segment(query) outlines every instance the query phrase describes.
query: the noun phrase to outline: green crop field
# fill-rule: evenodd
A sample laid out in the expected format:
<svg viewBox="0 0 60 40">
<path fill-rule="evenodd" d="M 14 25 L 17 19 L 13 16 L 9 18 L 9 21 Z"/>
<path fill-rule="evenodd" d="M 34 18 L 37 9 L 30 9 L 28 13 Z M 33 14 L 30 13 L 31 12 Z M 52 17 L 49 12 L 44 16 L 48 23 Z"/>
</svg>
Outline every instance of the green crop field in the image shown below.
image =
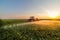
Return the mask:
<svg viewBox="0 0 60 40">
<path fill-rule="evenodd" d="M 7 25 L 10 24 L 8 25 L 13 24 L 21 23 L 28 22 L 28 20 L 26 19 L 4 19 L 2 20 L 4 24 L 5 25 Z"/>
<path fill-rule="evenodd" d="M 50 25 L 46 24 L 48 25 L 44 25 L 38 24 L 40 25 L 35 24 L 31 24 L 18 26 L 14 27 L 13 26 L 9 28 L 10 27 L 6 28 L 2 27 L 0 29 L 0 40 L 60 40 L 60 23 L 55 23 L 52 25 Z M 44 21 L 44 23 L 45 23 L 45 22 Z"/>
</svg>

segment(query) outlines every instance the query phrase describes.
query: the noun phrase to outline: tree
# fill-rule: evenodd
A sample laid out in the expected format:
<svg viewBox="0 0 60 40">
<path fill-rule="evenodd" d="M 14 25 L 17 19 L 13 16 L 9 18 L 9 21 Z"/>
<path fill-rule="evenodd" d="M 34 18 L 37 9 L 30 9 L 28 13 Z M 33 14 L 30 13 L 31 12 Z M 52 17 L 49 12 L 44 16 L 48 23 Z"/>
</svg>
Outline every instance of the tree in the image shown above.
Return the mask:
<svg viewBox="0 0 60 40">
<path fill-rule="evenodd" d="M 35 21 L 35 17 L 33 16 L 31 16 L 28 21 L 33 22 L 31 21 Z"/>
<path fill-rule="evenodd" d="M 36 21 L 39 21 L 38 17 L 37 19 L 36 17 Z"/>
<path fill-rule="evenodd" d="M 0 18 L 0 27 L 2 27 L 3 26 L 3 22 Z"/>
</svg>

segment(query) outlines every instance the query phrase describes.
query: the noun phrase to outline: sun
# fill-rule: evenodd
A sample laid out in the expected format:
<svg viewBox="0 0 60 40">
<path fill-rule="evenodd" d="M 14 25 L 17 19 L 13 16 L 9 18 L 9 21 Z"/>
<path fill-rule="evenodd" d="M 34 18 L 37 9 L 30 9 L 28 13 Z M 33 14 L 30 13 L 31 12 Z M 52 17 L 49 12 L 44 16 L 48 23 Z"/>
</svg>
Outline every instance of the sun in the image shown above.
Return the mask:
<svg viewBox="0 0 60 40">
<path fill-rule="evenodd" d="M 59 15 L 58 14 L 57 12 L 52 12 L 48 13 L 49 17 L 54 18 L 55 18 Z"/>
</svg>

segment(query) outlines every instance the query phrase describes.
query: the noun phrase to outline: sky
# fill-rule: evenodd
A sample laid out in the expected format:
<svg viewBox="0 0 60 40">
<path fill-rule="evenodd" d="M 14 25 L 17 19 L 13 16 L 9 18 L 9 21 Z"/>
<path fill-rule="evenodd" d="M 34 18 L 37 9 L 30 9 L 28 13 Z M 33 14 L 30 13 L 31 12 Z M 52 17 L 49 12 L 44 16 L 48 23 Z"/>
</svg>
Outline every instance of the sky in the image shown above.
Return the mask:
<svg viewBox="0 0 60 40">
<path fill-rule="evenodd" d="M 5 19 L 18 19 L 29 18 L 31 16 L 35 16 L 41 18 L 48 18 L 48 14 L 47 16 L 49 10 L 49 12 L 53 11 L 57 11 L 56 12 L 60 13 L 60 0 L 0 0 L 0 18 Z M 59 15 L 60 15 L 60 14 L 59 14 Z"/>
</svg>

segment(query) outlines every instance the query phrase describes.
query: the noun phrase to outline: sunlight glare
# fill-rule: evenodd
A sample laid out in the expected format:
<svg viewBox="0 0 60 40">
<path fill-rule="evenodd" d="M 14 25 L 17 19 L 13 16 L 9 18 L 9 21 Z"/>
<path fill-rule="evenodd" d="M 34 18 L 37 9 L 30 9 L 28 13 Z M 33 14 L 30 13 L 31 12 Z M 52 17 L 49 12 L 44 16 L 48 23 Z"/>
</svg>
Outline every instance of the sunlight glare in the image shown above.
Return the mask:
<svg viewBox="0 0 60 40">
<path fill-rule="evenodd" d="M 50 12 L 48 13 L 49 17 L 54 18 L 55 18 L 59 15 L 58 14 L 57 12 Z"/>
</svg>

